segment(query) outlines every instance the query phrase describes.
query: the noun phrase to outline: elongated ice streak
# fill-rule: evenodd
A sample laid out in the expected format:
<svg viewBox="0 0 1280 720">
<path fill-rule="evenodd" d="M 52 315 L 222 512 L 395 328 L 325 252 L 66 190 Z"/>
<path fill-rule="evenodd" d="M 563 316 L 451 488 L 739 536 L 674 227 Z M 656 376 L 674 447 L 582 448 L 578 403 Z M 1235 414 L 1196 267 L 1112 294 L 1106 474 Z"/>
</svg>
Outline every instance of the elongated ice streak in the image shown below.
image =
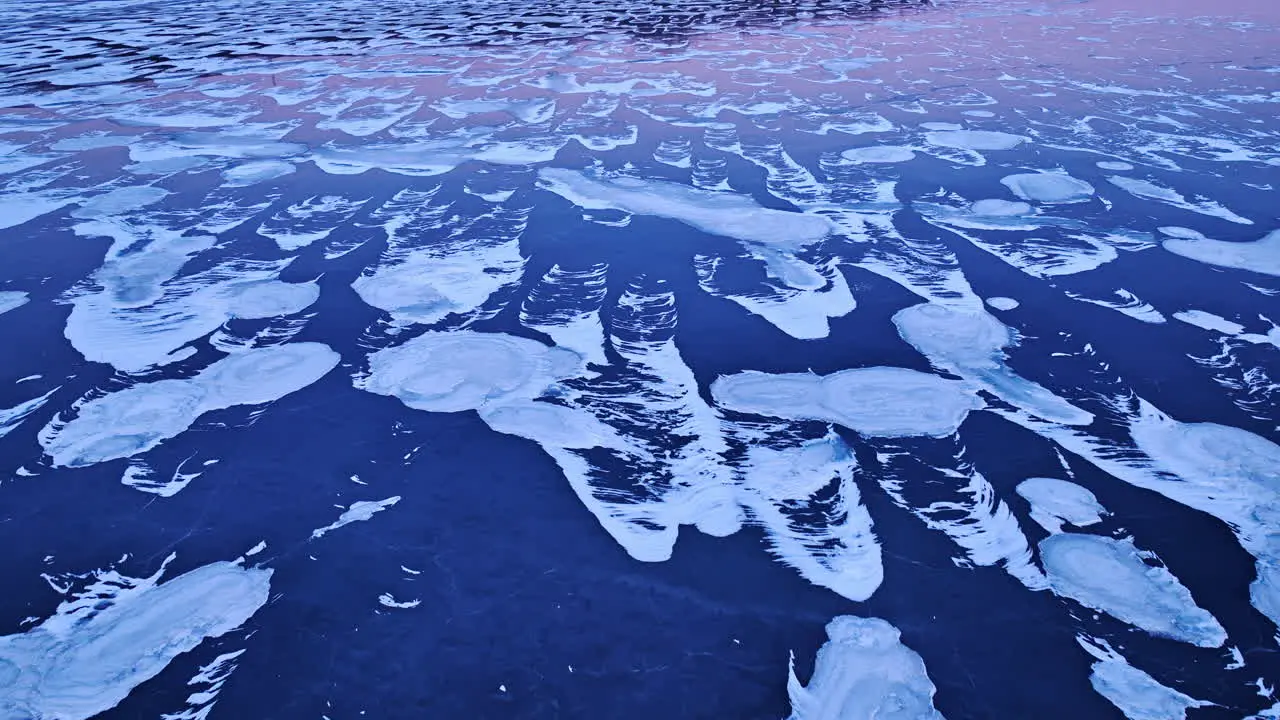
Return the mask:
<svg viewBox="0 0 1280 720">
<path fill-rule="evenodd" d="M 62 602 L 55 614 L 25 633 L 0 637 L 0 716 L 7 719 L 48 718 L 86 720 L 119 704 L 135 687 L 156 676 L 177 656 L 195 648 L 208 638 L 219 637 L 241 626 L 267 602 L 271 569 L 246 568 L 229 562 L 215 562 L 160 583 L 164 568 L 149 578 L 133 579 L 109 573 L 80 597 Z"/>
<path fill-rule="evenodd" d="M 1119 709 L 1128 720 L 1185 720 L 1187 709 L 1210 706 L 1214 703 L 1197 700 L 1162 684 L 1145 672 L 1131 665 L 1126 658 L 1104 641 L 1081 636 L 1077 639 L 1080 645 L 1097 660 L 1092 667 L 1090 682 L 1094 689 Z"/>
<path fill-rule="evenodd" d="M 942 720 L 943 716 L 933 707 L 933 697 L 936 691 L 921 657 L 902 643 L 900 630 L 882 619 L 839 616 L 827 624 L 828 641 L 817 651 L 814 674 L 807 685 L 802 685 L 795 674 L 793 657 L 787 686 L 792 708 L 791 720 Z"/>
<path fill-rule="evenodd" d="M 206 412 L 241 405 L 254 405 L 272 402 L 314 383 L 337 365 L 340 356 L 327 346 L 319 343 L 297 343 L 247 351 L 219 360 L 191 378 L 162 380 L 139 384 L 86 401 L 76 407 L 76 416 L 69 420 L 57 417 L 40 432 L 39 442 L 56 466 L 80 467 L 141 454 L 182 433 Z"/>
</svg>

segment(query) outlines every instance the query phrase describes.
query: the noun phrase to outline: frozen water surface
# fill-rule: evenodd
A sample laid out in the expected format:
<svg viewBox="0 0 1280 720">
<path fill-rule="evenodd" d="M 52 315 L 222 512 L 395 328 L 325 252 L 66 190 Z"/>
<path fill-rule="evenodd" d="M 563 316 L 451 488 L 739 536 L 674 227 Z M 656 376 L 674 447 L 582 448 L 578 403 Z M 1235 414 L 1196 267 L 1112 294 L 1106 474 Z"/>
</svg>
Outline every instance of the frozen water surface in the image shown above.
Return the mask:
<svg viewBox="0 0 1280 720">
<path fill-rule="evenodd" d="M 1280 219 L 1275 198 L 1280 160 L 1280 5 L 1252 0 L 1146 3 L 1094 0 L 670 1 L 37 0 L 0 3 L 0 672 L 0 718 L 841 718 L 1270 718 L 1280 698 Z"/>
</svg>

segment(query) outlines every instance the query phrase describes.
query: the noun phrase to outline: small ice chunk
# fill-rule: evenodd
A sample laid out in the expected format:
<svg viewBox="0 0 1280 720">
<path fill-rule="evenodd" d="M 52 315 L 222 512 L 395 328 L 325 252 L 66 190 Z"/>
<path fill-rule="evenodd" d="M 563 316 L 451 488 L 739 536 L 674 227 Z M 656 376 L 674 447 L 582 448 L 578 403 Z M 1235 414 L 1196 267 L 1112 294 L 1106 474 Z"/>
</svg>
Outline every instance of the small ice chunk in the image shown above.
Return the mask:
<svg viewBox="0 0 1280 720">
<path fill-rule="evenodd" d="M 325 345 L 317 343 L 295 343 L 247 350 L 220 360 L 189 379 L 167 379 L 137 385 L 93 399 L 79 406 L 76 417 L 68 421 L 56 418 L 40 432 L 39 442 L 56 466 L 79 467 L 140 454 L 185 431 L 205 412 L 241 405 L 256 405 L 272 402 L 314 383 L 335 367 L 340 359 L 338 354 Z"/>
<path fill-rule="evenodd" d="M 970 210 L 977 215 L 987 217 L 1016 217 L 1030 215 L 1034 212 L 1032 206 L 1024 202 L 1009 201 L 1002 199 L 984 199 L 971 203 Z"/>
<path fill-rule="evenodd" d="M 1097 161 L 1096 166 L 1104 170 L 1123 171 L 1132 170 L 1134 166 L 1126 162 L 1112 161 Z"/>
<path fill-rule="evenodd" d="M 397 601 L 395 597 L 389 593 L 384 593 L 379 596 L 379 603 L 385 607 L 400 609 L 410 609 L 418 606 L 422 603 L 420 599 L 416 599 L 409 601 Z"/>
<path fill-rule="evenodd" d="M 400 502 L 401 496 L 394 496 L 380 501 L 358 501 L 351 504 L 347 510 L 343 512 L 335 522 L 327 526 L 314 530 L 310 536 L 314 539 L 319 538 L 331 531 L 355 522 L 369 521 L 374 515 Z"/>
<path fill-rule="evenodd" d="M 1165 250 L 1196 261 L 1221 267 L 1246 270 L 1273 276 L 1280 277 L 1280 230 L 1274 230 L 1263 238 L 1249 242 L 1224 241 L 1183 235 L 1164 240 L 1162 244 Z"/>
<path fill-rule="evenodd" d="M 1177 226 L 1163 226 L 1156 229 L 1161 233 L 1169 237 L 1193 240 L 1202 240 L 1207 238 L 1201 233 L 1193 229 Z"/>
<path fill-rule="evenodd" d="M 1039 543 L 1041 559 L 1052 590 L 1058 595 L 1071 598 L 1090 608 L 1103 612 L 1155 635 L 1190 643 L 1202 647 L 1221 647 L 1227 637 L 1225 630 L 1209 612 L 1197 606 L 1191 594 L 1170 571 L 1163 567 L 1150 565 L 1146 561 L 1155 558 L 1152 554 L 1139 551 L 1130 540 L 1083 534 L 1061 533 L 1051 535 Z"/>
<path fill-rule="evenodd" d="M 431 412 L 455 412 L 478 409 L 486 404 L 534 399 L 559 380 L 576 375 L 582 367 L 582 359 L 571 351 L 508 334 L 458 331 L 454 332 L 428 332 L 400 346 L 379 350 L 371 355 L 369 375 L 356 381 L 356 387 L 377 394 L 397 397 L 408 407 Z"/>
<path fill-rule="evenodd" d="M 935 690 L 921 656 L 901 643 L 900 630 L 882 619 L 839 616 L 829 622 L 826 628 L 829 640 L 818 650 L 813 675 L 807 686 L 801 684 L 795 674 L 793 655 L 788 680 L 788 694 L 792 708 L 791 720 L 942 720 L 943 716 L 932 706 Z"/>
<path fill-rule="evenodd" d="M 911 160 L 916 156 L 913 148 L 900 146 L 870 146 L 849 149 L 841 153 L 841 157 L 848 161 L 855 163 L 899 163 Z"/>
<path fill-rule="evenodd" d="M 1000 181 L 1016 195 L 1024 200 L 1048 204 L 1060 204 L 1087 201 L 1094 193 L 1094 187 L 1088 183 L 1061 172 L 1037 172 L 1039 173 L 1016 174 L 1005 177 Z"/>
<path fill-rule="evenodd" d="M 983 151 L 1010 150 L 1028 141 L 1028 137 L 997 131 L 965 130 L 940 130 L 926 133 L 926 141 L 935 146 L 959 149 Z"/>
<path fill-rule="evenodd" d="M 1006 297 L 997 296 L 987 298 L 985 302 L 991 307 L 998 310 L 1002 310 L 1006 311 L 1016 309 L 1020 304 L 1017 300 Z"/>
<path fill-rule="evenodd" d="M 1061 532 L 1063 522 L 1082 527 L 1100 522 L 1106 510 L 1089 490 L 1078 485 L 1064 480 L 1049 478 L 1030 478 L 1017 485 L 1016 492 L 1031 504 L 1031 517 L 1050 533 Z"/>
<path fill-rule="evenodd" d="M 1245 327 L 1240 324 L 1206 311 L 1193 309 L 1173 313 L 1174 318 L 1186 323 L 1206 330 L 1220 332 L 1227 335 L 1238 335 L 1244 332 Z"/>
<path fill-rule="evenodd" d="M 114 581 L 98 580 L 93 594 L 63 602 L 54 615 L 25 633 L 0 637 L 0 718 L 58 718 L 64 720 L 87 720 L 116 706 L 137 686 L 159 674 L 174 658 L 197 647 L 208 638 L 219 637 L 241 626 L 268 601 L 271 569 L 245 568 L 228 562 L 214 562 L 164 582 L 157 582 L 160 574 L 140 580 L 115 576 Z"/>
<path fill-rule="evenodd" d="M 846 370 L 823 376 L 808 373 L 776 374 L 748 371 L 718 378 L 712 385 L 712 395 L 721 407 L 734 411 L 795 420 L 816 420 L 840 424 L 864 435 L 878 437 L 930 436 L 943 437 L 955 433 L 970 411 L 985 406 L 972 387 L 964 383 L 904 368 L 873 367 Z"/>
</svg>

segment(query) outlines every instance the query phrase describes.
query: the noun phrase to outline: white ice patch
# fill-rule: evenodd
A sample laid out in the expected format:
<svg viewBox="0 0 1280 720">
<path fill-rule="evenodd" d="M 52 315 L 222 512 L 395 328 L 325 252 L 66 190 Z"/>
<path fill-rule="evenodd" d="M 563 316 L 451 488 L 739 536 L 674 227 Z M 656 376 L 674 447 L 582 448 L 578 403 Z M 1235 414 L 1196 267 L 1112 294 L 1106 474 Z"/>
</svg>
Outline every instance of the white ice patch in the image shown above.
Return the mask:
<svg viewBox="0 0 1280 720">
<path fill-rule="evenodd" d="M 428 332 L 399 346 L 380 350 L 370 355 L 368 375 L 355 381 L 356 387 L 377 394 L 395 397 L 411 408 L 432 412 L 456 412 L 479 409 L 488 403 L 499 404 L 516 400 L 533 400 L 561 379 L 576 376 L 582 368 L 582 358 L 570 350 L 546 346 L 536 341 L 505 334 L 459 331 L 455 332 Z"/>
<path fill-rule="evenodd" d="M 268 601 L 271 570 L 244 567 L 226 562 L 214 562 L 164 582 L 158 582 L 164 568 L 149 578 L 135 579 L 108 572 L 81 595 L 60 604 L 55 614 L 25 633 L 0 637 L 0 716 L 7 718 L 58 718 L 62 720 L 86 720 L 116 706 L 136 687 L 159 674 L 174 658 L 199 646 L 206 639 L 221 636 L 241 626 Z"/>
<path fill-rule="evenodd" d="M 900 163 L 912 160 L 915 156 L 915 152 L 911 147 L 897 146 L 869 146 L 853 148 L 842 152 L 841 157 L 845 160 L 857 164 L 879 164 Z"/>
<path fill-rule="evenodd" d="M 378 599 L 380 604 L 385 607 L 396 609 L 411 609 L 419 606 L 421 602 L 420 598 L 409 601 L 398 601 L 391 593 L 382 593 Z"/>
<path fill-rule="evenodd" d="M 1185 720 L 1187 709 L 1212 706 L 1213 703 L 1197 700 L 1161 684 L 1148 674 L 1130 665 L 1127 660 L 1104 641 L 1081 638 L 1077 640 L 1088 653 L 1098 660 L 1092 667 L 1090 682 L 1094 689 L 1119 709 L 1128 720 Z"/>
<path fill-rule="evenodd" d="M 292 163 L 279 160 L 263 160 L 243 164 L 227 169 L 223 174 L 227 187 L 245 187 L 286 176 L 295 172 L 296 168 Z"/>
<path fill-rule="evenodd" d="M 326 345 L 315 343 L 296 343 L 272 347 L 248 350 L 219 360 L 191 378 L 179 380 L 169 379 L 140 384 L 87 401 L 76 408 L 76 416 L 68 421 L 57 417 L 41 431 L 39 441 L 56 466 L 79 467 L 140 454 L 185 431 L 205 412 L 241 405 L 259 405 L 275 401 L 314 383 L 335 367 L 341 357 Z"/>
<path fill-rule="evenodd" d="M 1016 343 L 1013 331 L 984 311 L 971 312 L 934 303 L 925 303 L 903 309 L 893 316 L 899 335 L 940 369 L 951 372 L 979 385 L 1008 403 L 1046 419 L 1071 425 L 1089 425 L 1093 420 L 1093 415 L 1074 406 L 1042 386 L 1019 376 L 1007 366 L 1003 349 Z"/>
<path fill-rule="evenodd" d="M 400 501 L 401 496 L 394 496 L 380 501 L 358 501 L 351 504 L 348 509 L 341 514 L 337 520 L 329 525 L 314 530 L 311 535 L 313 539 L 321 537 L 331 531 L 355 522 L 369 521 L 375 514 L 393 506 Z"/>
<path fill-rule="evenodd" d="M 703 190 L 672 182 L 630 178 L 594 179 L 580 172 L 566 169 L 544 168 L 538 172 L 543 189 L 556 193 L 575 205 L 588 210 L 614 210 L 675 220 L 707 233 L 737 239 L 750 244 L 794 250 L 817 242 L 827 237 L 835 229 L 829 220 L 819 215 L 765 208 L 747 196 Z"/>
<path fill-rule="evenodd" d="M 1078 528 L 1101 522 L 1105 509 L 1089 490 L 1069 481 L 1050 478 L 1030 478 L 1018 484 L 1016 492 L 1031 504 L 1031 518 L 1051 533 L 1061 532 L 1063 523 L 1070 523 Z"/>
<path fill-rule="evenodd" d="M 159 202 L 172 193 L 167 190 L 152 186 L 129 186 L 115 189 L 83 201 L 70 213 L 72 217 L 84 219 L 96 219 L 123 214 Z"/>
<path fill-rule="evenodd" d="M 313 196 L 282 210 L 263 223 L 257 230 L 258 234 L 273 239 L 282 250 L 294 251 L 326 238 L 338 227 L 345 223 L 367 202 L 368 198 L 357 200 L 335 195 Z"/>
<path fill-rule="evenodd" d="M 864 435 L 877 437 L 925 436 L 942 437 L 955 433 L 971 410 L 983 408 L 984 403 L 968 384 L 904 368 L 873 367 L 846 370 L 823 376 L 807 373 L 777 374 L 748 371 L 718 378 L 712 385 L 712 395 L 721 407 L 734 411 L 793 420 L 816 420 L 840 424 Z"/>
<path fill-rule="evenodd" d="M 1206 311 L 1193 309 L 1184 311 L 1175 312 L 1172 316 L 1176 319 L 1199 328 L 1229 335 L 1237 335 L 1244 332 L 1245 327 L 1240 324 Z"/>
<path fill-rule="evenodd" d="M 1239 269 L 1280 277 L 1280 230 L 1274 230 L 1263 238 L 1250 242 L 1223 241 L 1183 235 L 1172 237 L 1161 242 L 1164 249 L 1187 258 L 1215 266 Z"/>
<path fill-rule="evenodd" d="M 596 264 L 584 270 L 567 270 L 555 264 L 530 291 L 520 309 L 520 320 L 523 325 L 547 334 L 557 346 L 574 351 L 590 363 L 601 365 L 607 364 L 605 353 L 605 333 L 600 316 L 600 309 L 607 290 L 607 264 Z"/>
<path fill-rule="evenodd" d="M 1076 300 L 1115 310 L 1134 319 L 1151 324 L 1165 323 L 1166 319 L 1163 314 L 1150 304 L 1145 302 L 1126 289 L 1113 290 L 1113 295 L 1119 298 L 1119 300 L 1108 298 L 1092 298 L 1076 292 L 1066 291 L 1066 295 Z"/>
<path fill-rule="evenodd" d="M 901 632 L 895 627 L 882 619 L 839 616 L 827 624 L 828 641 L 818 650 L 813 675 L 806 687 L 795 676 L 793 656 L 788 678 L 788 694 L 792 708 L 791 720 L 942 720 L 943 716 L 933 707 L 933 697 L 936 691 L 921 657 L 901 642 Z"/>
<path fill-rule="evenodd" d="M 1147 560 L 1155 560 L 1155 555 L 1137 549 L 1131 540 L 1072 533 L 1052 534 L 1039 543 L 1040 556 L 1052 590 L 1058 595 L 1071 598 L 1092 609 L 1103 612 L 1155 635 L 1173 639 L 1203 647 L 1219 647 L 1227 640 L 1226 632 L 1214 617 L 1196 604 L 1189 591 L 1164 566 L 1148 564 Z"/>
<path fill-rule="evenodd" d="M 1241 224 L 1252 225 L 1253 221 L 1235 214 L 1220 204 L 1211 200 L 1190 201 L 1176 191 L 1148 180 L 1109 175 L 1108 181 L 1136 197 L 1152 200 L 1175 207 Z"/>
<path fill-rule="evenodd" d="M 932 145 L 948 148 L 981 151 L 988 151 L 1011 150 L 1030 139 L 1024 136 L 996 131 L 966 130 L 940 130 L 926 133 L 925 140 Z"/>
<path fill-rule="evenodd" d="M 1017 308 L 1021 305 L 1017 300 L 1006 297 L 996 296 L 985 299 L 986 304 L 996 310 L 1009 311 Z"/>
<path fill-rule="evenodd" d="M 1056 204 L 1082 202 L 1092 197 L 1094 190 L 1092 185 L 1062 172 L 1041 172 L 1036 173 L 1008 175 L 1000 181 L 1022 200 L 1046 204 Z"/>
<path fill-rule="evenodd" d="M 701 288 L 713 296 L 727 299 L 770 323 L 791 337 L 807 340 L 825 338 L 831 333 L 830 320 L 853 312 L 857 305 L 845 276 L 833 261 L 819 268 L 785 254 L 756 251 L 753 256 L 764 263 L 766 271 L 780 282 L 766 282 L 733 293 L 722 287 L 716 276 L 725 258 L 695 256 L 695 267 Z"/>
<path fill-rule="evenodd" d="M 0 408 L 0 439 L 11 432 L 27 417 L 45 404 L 49 398 L 57 388 L 41 396 L 24 402 L 10 408 Z"/>
<path fill-rule="evenodd" d="M 0 314 L 6 313 L 24 305 L 29 301 L 28 293 L 19 291 L 0 291 Z"/>
<path fill-rule="evenodd" d="M 874 534 L 871 516 L 862 502 L 853 474 L 856 463 L 851 449 L 831 431 L 825 437 L 778 449 L 761 445 L 749 446 L 742 468 L 742 490 L 738 499 L 748 508 L 753 518 L 764 527 L 771 551 L 782 562 L 796 569 L 809 582 L 829 589 L 857 603 L 867 600 L 879 587 L 883 579 L 882 553 Z"/>
</svg>

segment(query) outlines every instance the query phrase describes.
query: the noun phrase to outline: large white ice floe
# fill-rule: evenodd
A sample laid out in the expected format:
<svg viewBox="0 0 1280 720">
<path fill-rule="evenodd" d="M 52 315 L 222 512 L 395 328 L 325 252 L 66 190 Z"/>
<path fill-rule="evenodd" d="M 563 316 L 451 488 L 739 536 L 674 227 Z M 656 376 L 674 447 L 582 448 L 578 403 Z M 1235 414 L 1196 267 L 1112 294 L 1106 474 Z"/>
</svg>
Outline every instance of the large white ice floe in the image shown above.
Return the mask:
<svg viewBox="0 0 1280 720">
<path fill-rule="evenodd" d="M 1104 641 L 1078 638 L 1080 645 L 1098 661 L 1093 664 L 1090 681 L 1094 689 L 1119 709 L 1128 720 L 1185 720 L 1187 709 L 1214 705 L 1209 702 L 1195 699 L 1162 684 L 1145 672 L 1132 666 L 1124 657 Z"/>
<path fill-rule="evenodd" d="M 1224 241 L 1201 237 L 1172 237 L 1163 241 L 1162 245 L 1165 250 L 1196 261 L 1212 265 L 1255 272 L 1272 276 L 1280 277 L 1280 230 L 1275 230 L 1260 239 L 1248 242 Z"/>
<path fill-rule="evenodd" d="M 1189 591 L 1163 566 L 1148 564 L 1155 556 L 1138 550 L 1131 540 L 1076 533 L 1057 533 L 1046 538 L 1039 543 L 1040 556 L 1053 591 L 1153 634 L 1205 647 L 1219 647 L 1226 641 L 1226 632 L 1214 617 L 1196 604 Z"/>
<path fill-rule="evenodd" d="M 841 157 L 845 160 L 857 164 L 884 164 L 901 163 L 911 160 L 916 156 L 913 148 L 901 146 L 867 146 L 849 149 L 841 153 Z"/>
<path fill-rule="evenodd" d="M 718 378 L 712 385 L 712 395 L 721 407 L 734 411 L 793 420 L 815 420 L 837 423 L 868 436 L 928 436 L 941 437 L 955 433 L 970 411 L 985 406 L 973 387 L 965 383 L 903 368 L 874 367 L 845 370 L 824 376 L 809 373 L 774 374 L 748 371 Z"/>
<path fill-rule="evenodd" d="M 60 604 L 56 613 L 25 633 L 0 637 L 0 717 L 9 720 L 46 719 L 85 720 L 118 705 L 136 687 L 159 674 L 174 658 L 199 646 L 205 639 L 219 637 L 241 626 L 267 602 L 272 571 L 217 561 L 160 583 L 164 568 L 146 579 L 127 578 L 113 572 L 101 574 L 87 591 Z"/>
<path fill-rule="evenodd" d="M 940 720 L 944 717 L 933 707 L 933 697 L 936 691 L 921 657 L 902 643 L 900 630 L 882 619 L 840 616 L 829 622 L 826 629 L 829 639 L 818 651 L 813 675 L 807 685 L 802 685 L 794 673 L 794 667 L 789 671 L 788 692 L 792 707 L 791 720 Z"/>
<path fill-rule="evenodd" d="M 1083 527 L 1101 522 L 1106 510 L 1098 501 L 1092 492 L 1074 483 L 1060 479 L 1034 477 L 1020 482 L 1015 491 L 1031 505 L 1031 518 L 1051 533 L 1061 532 L 1063 523 L 1068 523 L 1077 527 Z"/>
<path fill-rule="evenodd" d="M 570 350 L 547 346 L 534 340 L 506 334 L 458 331 L 454 332 L 428 332 L 401 345 L 377 351 L 369 356 L 369 374 L 356 380 L 356 386 L 369 392 L 396 397 L 409 407 L 430 412 L 456 412 L 480 409 L 483 405 L 534 399 L 560 380 L 577 375 L 583 366 L 582 358 Z"/>
<path fill-rule="evenodd" d="M 967 150 L 988 151 L 1010 150 L 1028 141 L 1028 137 L 997 131 L 989 131 L 956 129 L 954 130 L 939 130 L 926 133 L 925 138 L 929 144 L 941 147 Z"/>
<path fill-rule="evenodd" d="M 1088 183 L 1061 172 L 1041 172 L 1037 173 L 1016 174 L 1005 177 L 1000 181 L 1022 200 L 1047 204 L 1073 203 L 1088 200 L 1094 194 L 1094 187 Z"/>
<path fill-rule="evenodd" d="M 6 313 L 19 307 L 25 304 L 29 301 L 28 293 L 19 291 L 0 291 L 0 314 Z"/>
<path fill-rule="evenodd" d="M 204 413 L 240 405 L 256 405 L 272 402 L 314 383 L 335 367 L 340 359 L 338 354 L 325 345 L 317 343 L 295 343 L 244 351 L 219 360 L 191 378 L 169 379 L 139 384 L 89 400 L 77 406 L 75 416 L 69 420 L 56 418 L 40 432 L 39 442 L 56 466 L 79 467 L 140 454 L 185 431 Z"/>
<path fill-rule="evenodd" d="M 960 309 L 934 303 L 925 303 L 904 308 L 892 317 L 901 337 L 929 359 L 934 366 L 975 383 L 1005 401 L 1045 419 L 1070 425 L 1089 425 L 1094 418 L 1091 414 L 1076 407 L 1042 386 L 1016 374 L 1005 362 L 1004 348 L 1014 345 L 1016 337 L 1012 330 L 981 309 L 974 310 Z"/>
</svg>

